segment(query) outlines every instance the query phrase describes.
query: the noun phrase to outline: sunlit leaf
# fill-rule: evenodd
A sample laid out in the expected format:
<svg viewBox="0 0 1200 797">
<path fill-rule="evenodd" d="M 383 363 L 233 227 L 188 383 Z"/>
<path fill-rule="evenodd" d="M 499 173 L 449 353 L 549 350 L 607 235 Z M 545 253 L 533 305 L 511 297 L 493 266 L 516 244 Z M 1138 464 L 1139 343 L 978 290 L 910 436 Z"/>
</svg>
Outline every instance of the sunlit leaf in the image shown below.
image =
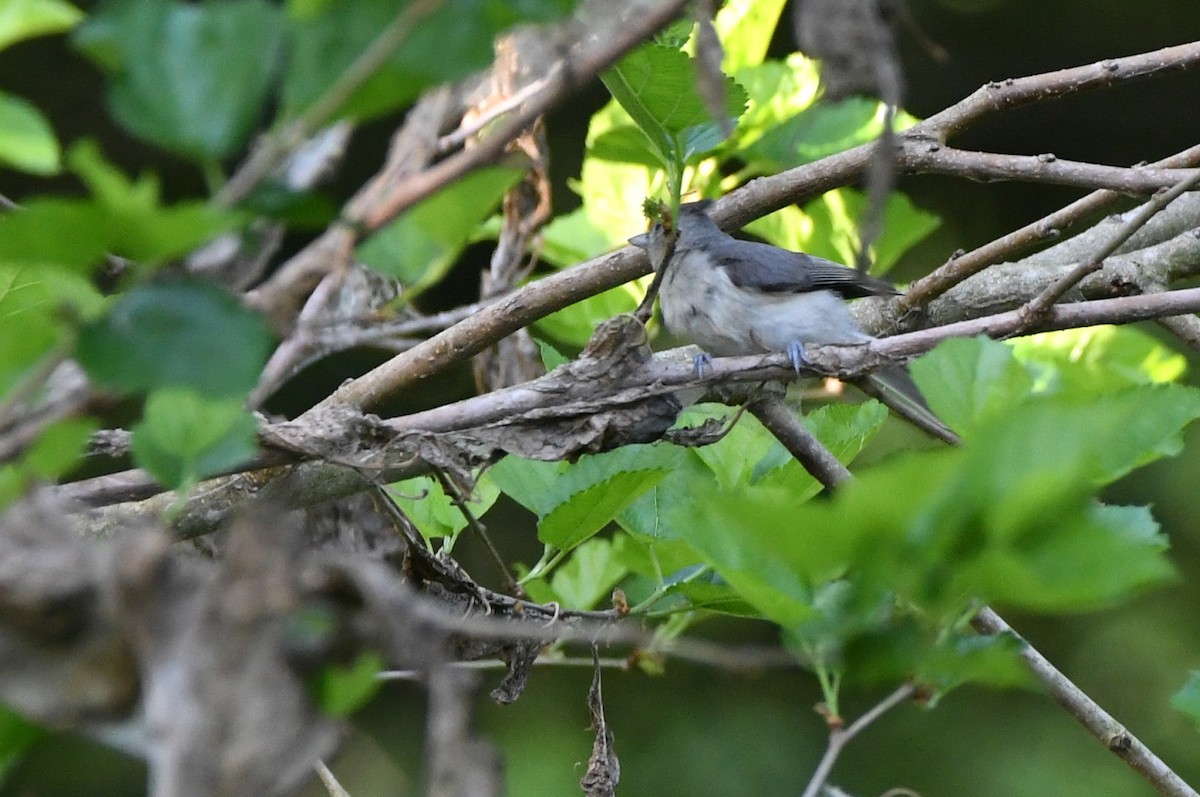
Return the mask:
<svg viewBox="0 0 1200 797">
<path fill-rule="evenodd" d="M 0 51 L 21 40 L 68 30 L 84 17 L 83 12 L 64 0 L 5 0 L 0 5 Z"/>
<path fill-rule="evenodd" d="M 43 176 L 55 174 L 60 170 L 60 148 L 50 124 L 35 106 L 13 95 L 0 92 L 0 164 L 22 171 Z"/>
</svg>

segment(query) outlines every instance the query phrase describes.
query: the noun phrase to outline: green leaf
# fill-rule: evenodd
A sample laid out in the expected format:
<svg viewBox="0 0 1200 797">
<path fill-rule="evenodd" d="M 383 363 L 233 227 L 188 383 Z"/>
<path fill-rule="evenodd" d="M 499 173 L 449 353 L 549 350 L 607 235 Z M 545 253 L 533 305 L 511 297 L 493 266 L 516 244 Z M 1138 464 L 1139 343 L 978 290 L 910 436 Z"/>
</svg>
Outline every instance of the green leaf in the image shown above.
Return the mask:
<svg viewBox="0 0 1200 797">
<path fill-rule="evenodd" d="M 72 333 L 71 318 L 88 317 L 98 312 L 103 300 L 92 284 L 78 274 L 51 267 L 17 266 L 0 264 L 0 339 L 5 343 L 0 348 L 0 396 L 4 395 L 57 346 L 66 343 Z"/>
<path fill-rule="evenodd" d="M 575 0 L 451 0 L 418 6 L 413 0 L 331 0 L 288 8 L 293 51 L 283 83 L 284 116 L 297 117 L 322 96 L 343 72 L 387 29 L 400 42 L 387 62 L 344 102 L 338 114 L 364 120 L 403 106 L 431 86 L 461 78 L 492 63 L 494 37 L 518 22 L 549 22 L 569 12 Z"/>
<path fill-rule="evenodd" d="M 728 0 L 716 15 L 714 25 L 724 49 L 723 70 L 732 74 L 745 67 L 754 66 L 762 63 L 784 6 L 784 0 Z"/>
<path fill-rule="evenodd" d="M 445 492 L 440 482 L 432 477 L 421 476 L 389 484 L 393 499 L 417 527 L 427 542 L 437 538 L 454 538 L 468 523 L 462 512 Z M 477 481 L 475 493 L 467 499 L 467 506 L 475 518 L 482 517 L 494 503 L 500 491 L 487 476 Z"/>
<path fill-rule="evenodd" d="M 742 67 L 734 72 L 736 80 L 745 87 L 749 98 L 747 111 L 740 120 L 735 136 L 739 158 L 747 161 L 750 171 L 761 174 L 775 171 L 771 162 L 759 163 L 760 159 L 752 145 L 781 124 L 809 107 L 815 102 L 819 92 L 820 80 L 816 62 L 798 53 L 793 53 L 783 61 L 767 61 L 758 65 Z"/>
<path fill-rule="evenodd" d="M 22 212 L 0 215 L 0 264 L 42 266 L 51 264 L 80 272 L 88 271 L 103 261 L 110 240 L 109 215 L 103 207 L 92 201 L 61 199 L 35 199 L 24 203 Z M 70 230 L 70 235 L 47 234 L 47 231 L 57 231 Z"/>
<path fill-rule="evenodd" d="M 628 572 L 615 554 L 612 541 L 600 538 L 591 538 L 574 549 L 569 558 L 553 572 L 550 584 L 556 596 L 568 608 L 583 610 L 590 609 L 611 595 L 613 588 Z"/>
<path fill-rule="evenodd" d="M 866 211 L 867 198 L 860 192 L 847 189 L 836 189 L 806 205 L 803 211 L 790 206 L 751 222 L 745 229 L 777 246 L 796 251 L 802 251 L 838 262 L 854 262 L 860 239 L 859 221 Z M 884 205 L 883 229 L 872 249 L 872 273 L 884 274 L 892 267 L 902 254 L 940 226 L 940 219 L 932 214 L 919 210 L 902 194 L 892 193 Z"/>
<path fill-rule="evenodd" d="M 130 181 L 113 165 L 107 161 L 94 141 L 85 139 L 73 146 L 68 154 L 68 164 L 90 188 L 103 214 L 107 232 L 106 252 L 121 255 L 145 265 L 156 264 L 189 252 L 216 235 L 234 226 L 238 215 L 220 210 L 205 202 L 184 202 L 168 207 L 161 206 L 158 181 L 153 175 L 143 175 L 136 181 Z"/>
<path fill-rule="evenodd" d="M 214 399 L 190 390 L 167 388 L 148 395 L 142 420 L 132 429 L 132 451 L 135 463 L 146 470 L 167 488 L 188 488 L 200 480 L 240 464 L 256 454 L 257 421 L 238 399 Z"/>
<path fill-rule="evenodd" d="M 206 163 L 230 156 L 242 147 L 262 116 L 283 50 L 283 33 L 279 10 L 264 0 L 225 0 L 219 3 L 194 4 L 167 0 L 106 0 L 75 33 L 75 45 L 111 75 L 107 97 L 114 116 L 136 135 L 187 157 Z"/>
<path fill-rule="evenodd" d="M 15 765 L 19 763 L 26 752 L 37 742 L 47 735 L 46 731 L 5 706 L 0 705 L 0 783 L 4 780 Z"/>
<path fill-rule="evenodd" d="M 736 423 L 721 440 L 713 444 L 693 449 L 693 453 L 710 469 L 719 484 L 727 490 L 750 482 L 751 474 L 772 448 L 782 448 L 771 434 L 750 413 L 743 413 Z M 693 405 L 681 415 L 677 422 L 678 426 L 700 426 L 707 418 L 719 417 L 725 425 L 734 417 L 736 411 L 717 405 Z"/>
<path fill-rule="evenodd" d="M 832 404 L 821 407 L 804 416 L 804 422 L 814 436 L 843 464 L 850 464 L 883 426 L 888 416 L 888 409 L 878 401 L 869 400 L 859 404 Z M 752 481 L 769 486 L 789 486 L 801 500 L 810 498 L 824 489 L 823 485 L 814 477 L 780 445 L 772 448 L 769 454 L 756 464 Z"/>
<path fill-rule="evenodd" d="M 0 6 L 0 50 L 5 49 L 18 41 L 68 30 L 84 17 L 83 12 L 64 0 L 6 0 Z"/>
<path fill-rule="evenodd" d="M 367 265 L 380 272 L 398 278 L 406 287 L 405 296 L 411 297 L 443 278 L 468 242 L 468 237 L 497 207 L 504 194 L 521 176 L 521 170 L 504 167 L 492 167 L 475 171 L 420 203 L 379 231 L 358 248 L 358 257 Z"/>
<path fill-rule="evenodd" d="M 51 424 L 42 430 L 38 438 L 18 459 L 0 465 L 0 508 L 16 499 L 33 481 L 54 481 L 80 465 L 92 435 L 98 427 L 98 422 L 90 418 L 67 418 Z"/>
<path fill-rule="evenodd" d="M 580 348 L 586 345 L 599 324 L 620 314 L 633 312 L 639 306 L 645 290 L 637 281 L 621 285 L 590 297 L 540 319 L 536 323 L 537 330 L 557 341 Z"/>
<path fill-rule="evenodd" d="M 50 124 L 35 106 L 15 96 L 0 91 L 0 164 L 22 171 L 41 176 L 55 175 L 61 168 L 59 145 Z"/>
<path fill-rule="evenodd" d="M 321 668 L 309 682 L 310 691 L 316 703 L 325 714 L 335 717 L 346 718 L 365 705 L 382 688 L 383 682 L 378 676 L 385 668 L 386 663 L 380 654 L 371 651 L 360 654 L 350 665 L 331 664 Z"/>
<path fill-rule="evenodd" d="M 590 485 L 572 494 L 548 513 L 539 524 L 538 535 L 543 542 L 564 550 L 570 550 L 599 531 L 643 493 L 663 479 L 667 472 L 662 469 L 618 472 L 603 480 Z"/>
<path fill-rule="evenodd" d="M 835 103 L 825 103 L 809 106 L 769 130 L 749 148 L 748 157 L 767 163 L 774 172 L 790 169 L 875 140 L 883 132 L 886 107 L 882 102 L 861 97 L 851 97 Z M 901 111 L 896 115 L 895 128 L 902 131 L 916 123 L 915 118 Z"/>
<path fill-rule="evenodd" d="M 1172 696 L 1170 703 L 1173 708 L 1187 716 L 1200 727 L 1200 671 L 1195 670 L 1190 673 L 1184 686 Z"/>
<path fill-rule="evenodd" d="M 612 95 L 645 135 L 652 150 L 666 169 L 680 168 L 719 146 L 724 139 L 720 123 L 712 119 L 696 87 L 696 73 L 692 59 L 681 51 L 651 42 L 633 51 L 602 75 L 602 79 Z M 747 97 L 745 90 L 731 78 L 727 78 L 725 90 L 729 120 L 737 121 L 745 109 Z"/>
<path fill-rule="evenodd" d="M 1033 384 L 1031 375 L 1013 356 L 1013 348 L 980 335 L 971 339 L 952 339 L 944 341 L 929 353 L 911 363 L 910 370 L 934 412 L 948 424 L 962 433 L 968 433 L 987 418 L 1001 414 L 1020 411 L 1020 406 L 1030 394 Z"/>
<path fill-rule="evenodd" d="M 1186 358 L 1164 346 L 1147 333 L 1130 326 L 1095 326 L 1084 328 L 1043 333 L 1015 339 L 1010 345 L 1016 358 L 1036 375 L 1037 389 L 1046 391 L 1071 393 L 1079 396 L 1118 391 L 1134 386 L 1176 381 L 1186 370 Z"/>
<path fill-rule="evenodd" d="M 188 252 L 238 222 L 238 216 L 199 202 L 186 202 L 167 207 L 161 205 L 157 180 L 147 175 L 132 183 L 106 161 L 93 141 L 84 140 L 70 149 L 67 162 L 92 190 L 94 200 L 35 199 L 25 203 L 22 212 L 0 216 L 0 263 L 59 266 L 81 272 L 88 272 L 104 261 L 106 254 L 123 256 L 150 266 Z M 47 234 L 47 230 L 70 230 L 70 235 Z"/>
<path fill-rule="evenodd" d="M 527 460 L 510 455 L 492 467 L 487 474 L 503 492 L 539 516 L 539 539 L 558 548 L 569 549 L 596 533 L 635 499 L 663 477 L 677 457 L 672 447 L 655 445 L 632 445 L 610 452 L 585 456 L 573 464 Z"/>
<path fill-rule="evenodd" d="M 105 317 L 83 328 L 77 350 L 78 359 L 91 378 L 104 387 L 121 391 L 146 391 L 162 387 L 185 387 L 211 397 L 243 397 L 255 384 L 274 343 L 263 320 L 224 291 L 211 284 L 191 279 L 178 279 L 142 285 L 119 297 Z"/>
</svg>

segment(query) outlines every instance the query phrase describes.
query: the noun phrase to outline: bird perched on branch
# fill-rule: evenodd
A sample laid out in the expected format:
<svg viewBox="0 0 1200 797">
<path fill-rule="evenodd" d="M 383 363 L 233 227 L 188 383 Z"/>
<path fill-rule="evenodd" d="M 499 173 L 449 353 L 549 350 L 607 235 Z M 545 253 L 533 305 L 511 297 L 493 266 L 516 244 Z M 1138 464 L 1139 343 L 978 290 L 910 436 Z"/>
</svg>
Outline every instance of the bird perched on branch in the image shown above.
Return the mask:
<svg viewBox="0 0 1200 797">
<path fill-rule="evenodd" d="M 866 345 L 875 339 L 856 324 L 844 300 L 861 297 L 898 295 L 898 291 L 888 283 L 831 261 L 765 244 L 739 240 L 720 230 L 708 215 L 711 199 L 682 205 L 673 235 L 660 220 L 646 233 L 630 238 L 630 243 L 646 251 L 661 277 L 660 300 L 664 320 L 671 332 L 705 349 L 695 360 L 701 375 L 710 355 L 729 356 L 786 352 L 797 372 L 805 365 L 804 344 Z M 903 364 L 879 369 L 854 383 L 927 433 L 951 443 L 961 442 L 957 435 L 934 415 Z"/>
</svg>

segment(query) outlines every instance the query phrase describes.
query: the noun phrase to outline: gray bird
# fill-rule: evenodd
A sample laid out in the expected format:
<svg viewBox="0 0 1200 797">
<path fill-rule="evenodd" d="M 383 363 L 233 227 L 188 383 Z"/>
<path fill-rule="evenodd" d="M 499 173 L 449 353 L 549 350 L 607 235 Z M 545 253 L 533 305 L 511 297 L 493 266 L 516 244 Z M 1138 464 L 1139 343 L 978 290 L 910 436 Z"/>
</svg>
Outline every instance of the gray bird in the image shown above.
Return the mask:
<svg viewBox="0 0 1200 797">
<path fill-rule="evenodd" d="M 875 339 L 856 324 L 844 299 L 899 294 L 890 284 L 831 261 L 761 243 L 738 240 L 722 231 L 707 214 L 711 199 L 681 205 L 674 246 L 660 222 L 648 232 L 631 238 L 630 243 L 646 251 L 653 265 L 662 271 L 659 297 L 664 319 L 671 332 L 701 347 L 706 353 L 697 357 L 696 366 L 701 375 L 710 355 L 729 356 L 786 352 L 797 372 L 804 364 L 804 344 L 867 344 Z M 928 433 L 950 443 L 960 443 L 959 437 L 932 413 L 904 365 L 882 368 L 854 384 Z"/>
</svg>

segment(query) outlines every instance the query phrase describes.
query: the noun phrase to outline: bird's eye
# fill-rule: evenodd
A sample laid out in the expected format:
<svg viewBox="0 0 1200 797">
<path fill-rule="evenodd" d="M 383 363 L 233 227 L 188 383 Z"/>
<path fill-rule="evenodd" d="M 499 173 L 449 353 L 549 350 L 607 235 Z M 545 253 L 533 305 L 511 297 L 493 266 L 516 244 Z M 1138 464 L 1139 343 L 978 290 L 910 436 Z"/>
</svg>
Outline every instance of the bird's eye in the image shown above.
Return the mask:
<svg viewBox="0 0 1200 797">
<path fill-rule="evenodd" d="M 664 226 L 661 221 L 657 221 L 652 225 L 651 232 L 654 233 L 662 233 L 664 230 Z"/>
</svg>

